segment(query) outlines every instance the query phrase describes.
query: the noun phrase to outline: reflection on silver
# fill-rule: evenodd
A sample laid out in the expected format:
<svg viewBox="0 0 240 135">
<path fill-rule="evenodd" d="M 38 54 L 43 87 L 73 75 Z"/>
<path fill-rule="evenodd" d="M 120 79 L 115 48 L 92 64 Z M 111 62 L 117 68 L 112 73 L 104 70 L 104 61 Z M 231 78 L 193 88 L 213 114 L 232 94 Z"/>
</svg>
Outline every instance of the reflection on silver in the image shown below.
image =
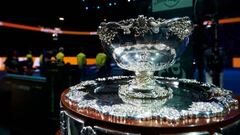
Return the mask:
<svg viewBox="0 0 240 135">
<path fill-rule="evenodd" d="M 154 99 L 150 100 L 144 99 L 137 99 L 127 98 L 127 96 L 122 96 L 118 94 L 118 89 L 123 85 L 127 85 L 129 80 L 133 77 L 123 76 L 114 76 L 116 77 L 99 78 L 94 81 L 90 81 L 83 82 L 75 86 L 71 87 L 71 90 L 65 95 L 68 99 L 77 103 L 80 110 L 81 109 L 87 109 L 91 108 L 105 115 L 108 115 L 120 118 L 130 118 L 142 120 L 147 119 L 157 119 L 155 118 L 165 119 L 169 121 L 175 121 L 180 119 L 193 118 L 198 118 L 203 117 L 207 118 L 219 116 L 222 116 L 232 109 L 236 108 L 238 105 L 238 101 L 232 97 L 230 90 L 221 89 L 213 85 L 209 84 L 205 84 L 192 80 L 171 78 L 155 77 L 156 80 L 165 80 L 170 87 L 172 88 L 173 94 L 167 98 L 161 99 Z M 99 89 L 98 93 L 94 93 L 94 89 L 105 86 L 103 89 Z M 106 89 L 111 86 L 111 88 L 106 93 Z M 178 88 L 173 86 L 178 83 Z M 194 97 L 189 97 L 191 95 Z"/>
<path fill-rule="evenodd" d="M 63 135 L 67 135 L 68 127 L 67 128 L 67 123 L 66 118 L 67 120 L 66 116 L 65 111 L 61 110 L 60 113 L 60 120 L 61 134 Z"/>
<path fill-rule="evenodd" d="M 125 95 L 119 94 L 119 96 L 122 100 L 124 103 L 129 104 L 136 106 L 143 107 L 147 107 L 151 108 L 153 106 L 160 108 L 161 107 L 167 102 L 167 100 L 172 98 L 173 97 L 172 93 L 168 93 L 170 94 L 166 96 L 168 97 L 166 97 L 158 99 L 149 99 L 139 98 L 135 98 L 129 97 Z"/>
<path fill-rule="evenodd" d="M 214 114 L 215 114 L 215 115 L 223 112 L 224 110 L 223 106 L 220 104 L 213 102 L 193 102 L 189 109 L 189 111 L 195 111 L 199 113 L 206 114 L 204 113 L 208 113 L 207 117 L 208 116 Z"/>
<path fill-rule="evenodd" d="M 80 130 L 81 135 L 97 135 L 93 128 L 90 126 L 85 126 L 87 127 L 83 127 L 81 131 Z"/>
<path fill-rule="evenodd" d="M 166 20 L 161 18 L 155 19 L 152 17 L 146 17 L 142 15 L 139 15 L 138 18 L 133 18 L 116 22 L 102 22 L 99 27 L 97 32 L 104 48 L 112 55 L 118 66 L 122 68 L 127 70 L 134 71 L 136 75 L 129 83 L 130 84 L 129 89 L 130 93 L 126 90 L 121 92 L 121 94 L 129 96 L 136 98 L 143 98 L 147 99 L 158 98 L 167 98 L 171 91 L 167 89 L 156 84 L 156 81 L 153 76 L 154 72 L 160 70 L 167 68 L 175 63 L 177 57 L 179 57 L 186 47 L 188 43 L 188 37 L 191 33 L 192 29 L 192 25 L 189 17 L 175 18 Z"/>
<path fill-rule="evenodd" d="M 145 92 L 140 91 L 140 92 L 133 88 L 131 88 L 131 85 L 126 84 L 128 85 L 121 85 L 119 88 L 119 96 L 125 96 L 127 98 L 131 98 L 131 100 L 137 100 L 135 99 L 142 100 L 144 102 L 151 99 L 161 98 L 162 99 L 166 98 L 166 99 L 170 97 L 172 94 L 172 89 L 170 87 L 162 88 L 164 87 L 159 87 L 156 85 L 151 91 L 147 90 L 145 90 Z M 135 98 L 136 97 L 138 98 Z"/>
<path fill-rule="evenodd" d="M 128 132 L 124 132 L 111 129 L 105 128 L 107 127 L 94 126 L 95 132 L 96 130 L 98 134 L 100 131 L 100 134 L 106 134 L 107 133 L 113 135 L 142 135 L 140 134 L 132 133 Z"/>
</svg>

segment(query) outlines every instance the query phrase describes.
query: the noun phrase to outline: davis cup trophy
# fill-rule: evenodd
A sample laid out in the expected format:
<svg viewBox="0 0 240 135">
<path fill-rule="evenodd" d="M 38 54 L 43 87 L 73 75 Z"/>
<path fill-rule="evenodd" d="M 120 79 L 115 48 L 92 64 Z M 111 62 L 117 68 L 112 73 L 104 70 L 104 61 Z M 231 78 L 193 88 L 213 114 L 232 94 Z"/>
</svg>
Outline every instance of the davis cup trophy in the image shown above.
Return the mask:
<svg viewBox="0 0 240 135">
<path fill-rule="evenodd" d="M 188 37 L 191 33 L 192 29 L 191 21 L 188 17 L 176 18 L 171 19 L 167 20 L 161 18 L 157 19 L 151 18 L 153 17 L 148 18 L 142 15 L 139 15 L 138 18 L 134 19 L 123 20 L 118 22 L 102 22 L 98 29 L 98 34 L 103 46 L 112 56 L 116 62 L 118 66 L 122 68 L 127 70 L 134 71 L 136 76 L 131 80 L 130 79 L 129 84 L 120 86 L 119 91 L 119 96 L 125 96 L 130 98 L 149 99 L 162 99 L 170 97 L 172 94 L 172 90 L 159 80 L 157 81 L 154 77 L 154 72 L 167 68 L 172 65 L 185 49 L 188 43 Z"/>
<path fill-rule="evenodd" d="M 218 131 L 223 127 L 236 127 L 231 124 L 239 120 L 240 114 L 238 99 L 234 98 L 231 91 L 220 88 L 212 84 L 204 83 L 189 79 L 184 79 L 154 76 L 154 72 L 167 68 L 172 65 L 185 49 L 189 41 L 188 37 L 191 33 L 192 29 L 192 25 L 189 17 L 175 18 L 166 20 L 161 18 L 155 19 L 141 15 L 137 18 L 124 20 L 117 22 L 102 22 L 97 31 L 103 46 L 121 68 L 135 72 L 135 76 L 113 76 L 84 81 L 71 87 L 63 92 L 61 98 L 61 103 L 60 122 L 62 135 L 69 135 L 69 133 L 78 135 L 79 133 L 84 134 L 89 131 L 92 134 L 121 134 L 126 134 L 133 133 L 145 135 L 151 134 L 155 135 L 163 133 L 180 133 L 194 131 L 205 130 L 211 134 Z"/>
</svg>

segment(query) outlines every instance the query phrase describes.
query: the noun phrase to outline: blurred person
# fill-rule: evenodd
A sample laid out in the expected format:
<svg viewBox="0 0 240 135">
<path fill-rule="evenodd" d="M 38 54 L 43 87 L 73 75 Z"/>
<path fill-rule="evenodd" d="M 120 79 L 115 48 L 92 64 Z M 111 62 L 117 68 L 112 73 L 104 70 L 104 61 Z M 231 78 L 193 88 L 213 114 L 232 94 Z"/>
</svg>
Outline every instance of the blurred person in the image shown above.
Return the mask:
<svg viewBox="0 0 240 135">
<path fill-rule="evenodd" d="M 30 75 L 32 75 L 33 71 L 33 64 L 32 51 L 31 53 L 30 49 L 26 55 L 26 59 L 27 58 L 25 62 L 24 60 L 24 70 L 25 74 Z"/>
<path fill-rule="evenodd" d="M 20 64 L 18 58 L 17 50 L 12 50 L 11 48 L 8 52 L 7 58 L 6 59 L 4 63 L 5 65 L 5 70 L 7 73 L 18 74 L 20 73 Z"/>
<path fill-rule="evenodd" d="M 57 54 L 56 55 L 56 64 L 59 65 L 64 65 L 64 55 L 65 57 L 64 52 L 64 48 L 62 47 L 60 47 Z"/>
<path fill-rule="evenodd" d="M 110 75 L 111 67 L 110 57 L 109 59 L 106 54 L 102 52 L 101 52 L 97 54 L 96 57 L 96 61 L 97 73 L 97 77 L 105 77 Z"/>
<path fill-rule="evenodd" d="M 38 57 L 40 57 L 40 72 L 41 76 L 46 76 L 46 74 L 47 70 L 51 67 L 54 62 L 52 58 L 54 57 L 53 52 L 52 50 L 43 50 L 42 54 Z"/>
<path fill-rule="evenodd" d="M 43 63 L 43 53 L 41 53 L 39 57 L 39 66 L 41 67 Z"/>
<path fill-rule="evenodd" d="M 195 79 L 201 82 L 205 82 L 205 74 L 204 72 L 206 64 L 205 66 L 204 61 L 204 51 L 206 47 L 205 46 L 205 42 L 204 27 L 201 23 L 201 25 L 196 26 L 192 34 L 193 48 L 194 64 L 193 68 L 194 68 Z"/>
<path fill-rule="evenodd" d="M 212 83 L 218 86 L 218 87 L 222 87 L 223 81 L 222 83 L 223 79 L 223 70 L 224 60 L 225 62 L 224 58 L 224 54 L 222 48 L 217 48 L 219 49 L 219 53 L 213 53 L 214 50 L 211 48 L 209 48 L 205 53 L 206 61 L 206 65 L 207 73 L 206 71 L 207 78 L 206 78 L 208 83 Z"/>
<path fill-rule="evenodd" d="M 81 80 L 85 80 L 83 79 L 85 76 L 86 68 L 85 70 L 87 63 L 87 61 L 86 56 L 82 49 L 81 49 L 80 53 L 78 53 L 76 57 L 77 57 L 77 62 L 78 68 L 80 79 Z"/>
</svg>

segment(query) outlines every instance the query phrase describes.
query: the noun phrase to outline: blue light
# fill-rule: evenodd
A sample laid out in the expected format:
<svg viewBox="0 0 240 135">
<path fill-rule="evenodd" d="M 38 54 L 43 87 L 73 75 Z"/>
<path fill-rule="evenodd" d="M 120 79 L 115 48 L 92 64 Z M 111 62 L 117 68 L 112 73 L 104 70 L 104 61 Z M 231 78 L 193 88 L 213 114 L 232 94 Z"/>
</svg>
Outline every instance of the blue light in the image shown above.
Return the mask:
<svg viewBox="0 0 240 135">
<path fill-rule="evenodd" d="M 100 9 L 100 6 L 97 6 L 97 9 Z"/>
<path fill-rule="evenodd" d="M 112 3 L 109 3 L 109 6 L 112 6 Z"/>
</svg>

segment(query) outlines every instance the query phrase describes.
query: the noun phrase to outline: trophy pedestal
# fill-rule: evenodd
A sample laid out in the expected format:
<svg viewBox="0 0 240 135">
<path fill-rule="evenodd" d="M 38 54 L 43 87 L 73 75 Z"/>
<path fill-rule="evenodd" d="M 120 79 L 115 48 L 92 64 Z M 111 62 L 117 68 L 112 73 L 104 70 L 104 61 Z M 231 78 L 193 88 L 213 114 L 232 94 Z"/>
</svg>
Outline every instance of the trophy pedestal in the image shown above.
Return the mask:
<svg viewBox="0 0 240 135">
<path fill-rule="evenodd" d="M 119 95 L 118 90 L 121 85 L 126 85 L 133 77 L 123 76 L 118 76 L 116 77 L 102 78 L 83 82 L 64 91 L 61 97 L 61 135 L 67 135 L 70 133 L 76 135 L 83 133 L 94 134 L 118 134 L 122 135 L 127 134 L 139 134 L 143 135 L 152 134 L 150 135 L 165 134 L 194 133 L 203 134 L 211 134 L 215 133 L 230 134 L 238 133 L 237 129 L 240 125 L 240 111 L 238 102 L 240 101 L 240 97 L 232 98 L 230 91 L 224 90 L 209 84 L 200 83 L 192 80 L 184 79 L 166 78 L 154 77 L 158 80 L 160 80 L 173 89 L 173 94 L 170 98 L 149 100 L 141 99 L 130 99 L 124 96 Z M 223 108 L 217 106 L 221 104 Z M 227 98 L 228 101 L 223 100 Z"/>
</svg>

